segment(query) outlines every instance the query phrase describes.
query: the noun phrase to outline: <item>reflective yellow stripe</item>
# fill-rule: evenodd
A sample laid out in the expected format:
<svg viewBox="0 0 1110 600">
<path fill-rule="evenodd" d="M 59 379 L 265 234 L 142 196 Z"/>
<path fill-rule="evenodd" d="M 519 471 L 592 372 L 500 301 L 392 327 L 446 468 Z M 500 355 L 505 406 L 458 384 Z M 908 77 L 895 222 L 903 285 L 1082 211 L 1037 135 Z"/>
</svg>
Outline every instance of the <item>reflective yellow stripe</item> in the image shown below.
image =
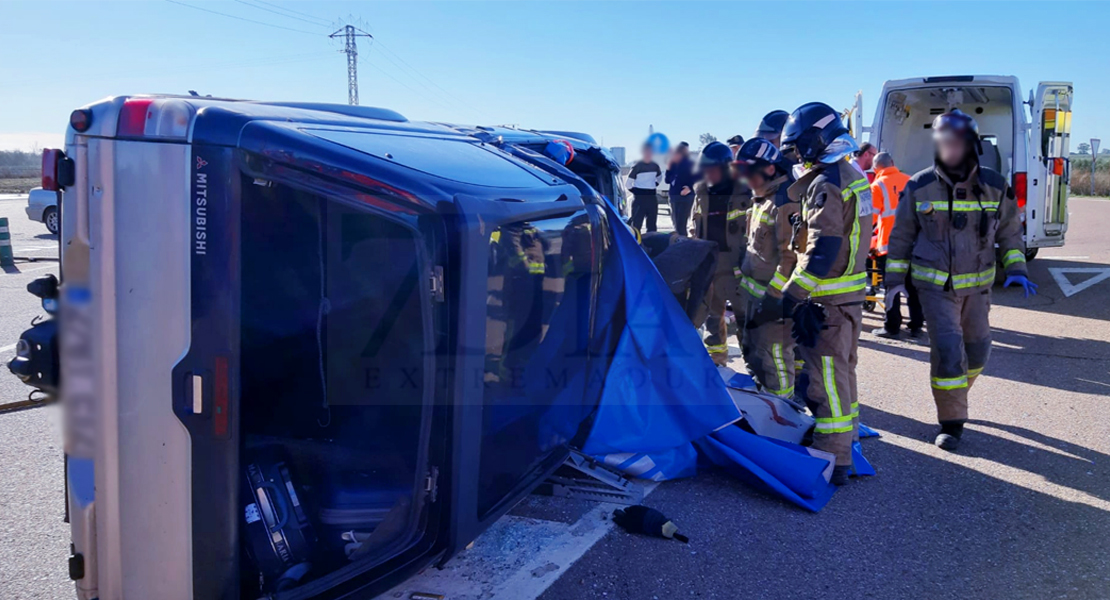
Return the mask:
<svg viewBox="0 0 1110 600">
<path fill-rule="evenodd" d="M 782 343 L 774 343 L 772 346 L 772 355 L 776 370 L 776 373 L 779 385 L 780 396 L 789 385 L 784 358 L 782 352 Z"/>
<path fill-rule="evenodd" d="M 707 351 L 710 353 L 723 353 L 727 352 L 727 344 L 721 344 L 719 345 L 706 345 Z"/>
<path fill-rule="evenodd" d="M 889 272 L 900 273 L 908 272 L 909 268 L 909 262 L 904 260 L 888 260 L 886 268 Z"/>
<path fill-rule="evenodd" d="M 771 394 L 781 398 L 788 398 L 793 397 L 795 388 L 792 386 L 778 390 L 769 390 Z"/>
<path fill-rule="evenodd" d="M 744 215 L 744 211 L 738 210 L 732 210 L 727 213 L 727 220 L 734 220 L 739 218 Z"/>
<path fill-rule="evenodd" d="M 860 239 L 860 220 L 857 214 L 853 221 L 852 230 L 850 236 L 850 250 L 848 264 L 844 272 L 850 273 L 855 270 L 856 255 L 857 255 Z"/>
<path fill-rule="evenodd" d="M 741 288 L 747 291 L 757 299 L 761 299 L 766 294 L 766 286 L 760 284 L 752 278 L 744 275 L 740 281 Z"/>
<path fill-rule="evenodd" d="M 863 290 L 866 286 L 866 272 L 861 272 L 837 278 L 822 279 L 818 285 L 812 290 L 810 290 L 813 297 L 822 297 L 857 292 Z"/>
<path fill-rule="evenodd" d="M 840 404 L 840 399 L 836 387 L 834 363 L 833 357 L 827 356 L 822 356 L 822 373 L 824 385 L 830 408 L 833 418 L 838 418 L 843 417 Z"/>
<path fill-rule="evenodd" d="M 917 280 L 932 283 L 939 286 L 943 286 L 948 279 L 948 273 L 914 264 L 912 270 L 912 277 Z"/>
<path fill-rule="evenodd" d="M 1013 249 L 1006 252 L 1003 257 L 1003 265 L 1007 268 L 1013 264 L 1020 262 L 1024 263 L 1025 259 L 1024 254 L 1019 250 Z"/>
<path fill-rule="evenodd" d="M 981 374 L 982 370 L 983 372 L 983 367 L 978 367 L 980 368 L 969 369 L 968 374 L 968 378 L 976 377 Z"/>
<path fill-rule="evenodd" d="M 854 412 L 846 416 L 827 418 L 816 418 L 815 431 L 826 434 L 841 433 L 854 430 L 854 425 L 853 420 L 858 417 L 858 413 Z"/>
<path fill-rule="evenodd" d="M 742 272 L 740 267 L 734 267 L 733 271 L 734 275 L 738 280 L 742 278 L 743 277 Z"/>
<path fill-rule="evenodd" d="M 785 286 L 788 282 L 787 278 L 780 273 L 776 272 L 773 277 L 769 285 L 773 288 L 781 292 Z"/>
<path fill-rule="evenodd" d="M 936 389 L 947 390 L 966 388 L 968 384 L 968 380 L 966 376 L 961 376 L 953 378 L 939 378 L 935 377 L 931 378 L 932 383 L 932 387 Z"/>
<path fill-rule="evenodd" d="M 985 285 L 993 285 L 995 277 L 995 269 L 993 266 L 982 272 L 977 273 L 957 275 L 953 276 L 953 285 L 955 289 L 963 289 L 977 287 Z"/>
<path fill-rule="evenodd" d="M 999 206 L 999 202 L 989 202 L 961 201 L 952 201 L 952 212 L 977 212 L 983 210 L 997 210 Z M 948 202 L 916 202 L 917 211 L 922 213 L 923 205 L 931 204 L 932 208 L 937 211 L 948 212 Z"/>
<path fill-rule="evenodd" d="M 819 282 L 820 281 L 801 270 L 796 270 L 791 277 L 790 282 L 796 283 L 808 292 L 812 292 Z"/>
</svg>

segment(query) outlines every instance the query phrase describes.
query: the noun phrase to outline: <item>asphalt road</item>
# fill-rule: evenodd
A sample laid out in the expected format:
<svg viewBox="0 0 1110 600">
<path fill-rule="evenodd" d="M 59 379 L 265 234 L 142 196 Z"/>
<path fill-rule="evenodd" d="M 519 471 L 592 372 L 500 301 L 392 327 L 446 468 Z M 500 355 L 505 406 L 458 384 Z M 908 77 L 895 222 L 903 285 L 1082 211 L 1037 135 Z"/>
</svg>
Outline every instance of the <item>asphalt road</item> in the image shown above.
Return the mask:
<svg viewBox="0 0 1110 600">
<path fill-rule="evenodd" d="M 927 599 L 962 598 L 1031 598 L 1110 599 L 1110 393 L 1110 278 L 1075 292 L 1093 273 L 1082 269 L 1110 269 L 1110 201 L 1073 199 L 1067 247 L 1043 252 L 1031 265 L 1032 279 L 1041 285 L 1039 297 L 1026 299 L 1014 289 L 996 288 L 992 316 L 994 346 L 991 361 L 972 393 L 972 422 L 958 456 L 932 447 L 935 415 L 928 387 L 927 347 L 863 335 L 859 374 L 864 422 L 883 433 L 881 439 L 864 440 L 864 450 L 880 474 L 842 488 L 821 513 L 811 514 L 747 487 L 727 476 L 706 472 L 693 479 L 661 483 L 645 501 L 673 518 L 691 539 L 690 545 L 632 536 L 611 528 L 602 506 L 532 496 L 441 571 L 432 570 L 385 598 L 408 598 L 410 591 L 438 592 L 453 600 L 496 598 L 519 600 L 726 598 L 796 599 L 817 597 Z M 69 527 L 63 523 L 62 468 L 57 406 L 0 415 L 0 598 L 72 598 L 65 568 Z M 0 358 L 6 363 L 18 334 L 41 309 L 23 289 L 28 281 L 55 268 L 48 263 L 20 264 L 18 273 L 0 274 Z M 20 201 L 0 200 L 0 216 L 10 217 L 16 254 L 47 256 L 51 251 L 33 250 L 53 243 L 41 224 L 26 221 Z M 3 369 L 0 373 L 0 403 L 24 398 L 27 390 Z M 878 319 L 869 318 L 867 330 L 879 326 Z"/>
</svg>

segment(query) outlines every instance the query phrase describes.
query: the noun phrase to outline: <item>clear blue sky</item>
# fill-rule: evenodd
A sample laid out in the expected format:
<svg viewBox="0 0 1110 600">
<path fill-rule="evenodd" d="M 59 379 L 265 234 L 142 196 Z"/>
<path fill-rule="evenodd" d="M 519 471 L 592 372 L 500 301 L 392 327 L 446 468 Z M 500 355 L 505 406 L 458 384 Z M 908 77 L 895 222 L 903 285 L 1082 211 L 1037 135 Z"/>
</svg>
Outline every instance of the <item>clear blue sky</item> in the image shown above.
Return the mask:
<svg viewBox="0 0 1110 600">
<path fill-rule="evenodd" d="M 106 96 L 131 93 L 196 91 L 226 97 L 346 102 L 346 59 L 326 36 L 348 17 L 361 20 L 377 42 L 361 44 L 361 104 L 394 108 L 412 119 L 489 123 L 587 131 L 610 145 L 637 146 L 651 125 L 673 138 L 694 141 L 705 131 L 723 139 L 738 132 L 748 137 L 763 113 L 817 99 L 845 109 L 858 89 L 864 92 L 865 122 L 870 122 L 883 80 L 939 74 L 1010 74 L 1020 77 L 1025 93 L 1040 80 L 1072 80 L 1076 90 L 1072 146 L 1098 134 L 1110 139 L 1110 81 L 1102 48 L 1110 19 L 1110 4 L 1041 2 L 936 3 L 929 2 L 821 3 L 753 2 L 473 3 L 181 0 L 185 4 L 296 30 L 289 31 L 205 12 L 163 0 L 61 2 L 0 0 L 0 146 L 56 143 L 71 109 Z"/>
</svg>

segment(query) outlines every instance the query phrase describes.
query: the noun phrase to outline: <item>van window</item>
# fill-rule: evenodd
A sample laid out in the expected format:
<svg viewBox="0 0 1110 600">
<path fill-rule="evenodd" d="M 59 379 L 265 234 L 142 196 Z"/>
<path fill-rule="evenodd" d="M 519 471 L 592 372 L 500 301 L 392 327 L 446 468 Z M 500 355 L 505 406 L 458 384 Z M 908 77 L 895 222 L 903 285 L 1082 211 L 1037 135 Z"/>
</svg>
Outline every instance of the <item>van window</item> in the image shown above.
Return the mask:
<svg viewBox="0 0 1110 600">
<path fill-rule="evenodd" d="M 283 185 L 259 186 L 244 177 L 241 217 L 241 429 L 244 482 L 243 503 L 248 519 L 239 526 L 246 550 L 244 584 L 254 596 L 274 591 L 276 572 L 294 562 L 312 565 L 296 582 L 298 586 L 358 566 L 356 562 L 382 560 L 415 539 L 425 496 L 418 480 L 426 472 L 424 438 L 428 364 L 426 309 L 421 293 L 424 269 L 417 236 L 399 221 Z M 281 521 L 288 541 L 279 555 L 256 538 L 269 536 Z"/>
<path fill-rule="evenodd" d="M 936 116 L 957 107 L 977 120 L 983 140 L 984 154 L 981 158 L 981 165 L 997 170 L 1008 178 L 1012 175 L 1015 144 L 1015 118 L 1011 89 L 1003 86 L 945 86 L 895 90 L 888 93 L 884 101 L 881 120 L 879 145 L 880 149 L 891 153 L 900 170 L 911 174 L 931 166 L 934 158 L 931 125 Z"/>
<path fill-rule="evenodd" d="M 565 217 L 529 222 L 517 222 L 499 227 L 490 237 L 487 300 L 482 437 L 480 452 L 478 509 L 480 518 L 492 510 L 555 450 L 568 444 L 592 407 L 584 405 L 592 291 L 596 268 L 590 215 L 584 210 Z"/>
</svg>

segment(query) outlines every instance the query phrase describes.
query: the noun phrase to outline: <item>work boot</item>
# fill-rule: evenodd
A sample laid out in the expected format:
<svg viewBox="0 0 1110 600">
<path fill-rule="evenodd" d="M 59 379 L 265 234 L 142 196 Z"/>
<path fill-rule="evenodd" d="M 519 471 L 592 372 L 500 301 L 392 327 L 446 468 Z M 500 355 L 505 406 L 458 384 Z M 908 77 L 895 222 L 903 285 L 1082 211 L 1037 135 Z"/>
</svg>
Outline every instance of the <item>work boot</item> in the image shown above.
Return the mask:
<svg viewBox="0 0 1110 600">
<path fill-rule="evenodd" d="M 848 484 L 851 470 L 851 466 L 847 465 L 843 466 L 838 465 L 834 467 L 830 482 L 831 483 L 839 487 Z"/>
<path fill-rule="evenodd" d="M 935 440 L 935 445 L 942 449 L 953 452 L 957 450 L 963 431 L 965 421 L 959 420 L 957 421 L 950 421 L 940 422 L 941 430 Z"/>
<path fill-rule="evenodd" d="M 876 336 L 887 339 L 891 339 L 895 340 L 900 338 L 900 333 L 896 331 L 894 332 L 887 331 L 885 328 L 876 328 L 871 333 Z"/>
</svg>

